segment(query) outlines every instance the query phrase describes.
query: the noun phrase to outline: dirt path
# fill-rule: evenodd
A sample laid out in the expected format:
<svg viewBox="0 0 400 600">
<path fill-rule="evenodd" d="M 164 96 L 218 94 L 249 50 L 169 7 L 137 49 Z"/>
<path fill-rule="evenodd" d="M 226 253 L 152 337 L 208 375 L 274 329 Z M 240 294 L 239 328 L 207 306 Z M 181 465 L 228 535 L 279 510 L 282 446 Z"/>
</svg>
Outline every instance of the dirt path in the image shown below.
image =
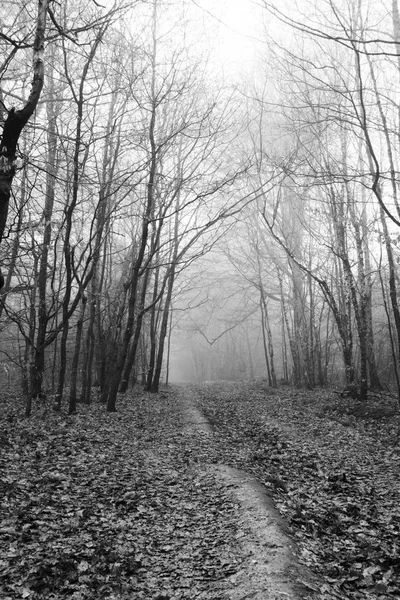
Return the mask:
<svg viewBox="0 0 400 600">
<path fill-rule="evenodd" d="M 270 493 L 253 475 L 223 464 L 208 465 L 209 470 L 228 490 L 237 507 L 238 534 L 238 545 L 244 559 L 239 570 L 229 578 L 230 584 L 229 597 L 233 600 L 243 600 L 249 598 L 256 600 L 277 600 L 283 598 L 294 600 L 317 597 L 312 591 L 319 589 L 321 585 L 314 574 L 297 560 L 294 543 L 285 532 L 285 525 L 274 505 Z M 193 391 L 182 388 L 177 394 L 185 428 L 192 434 L 201 433 L 208 437 L 208 444 L 213 445 L 213 426 L 196 406 L 196 399 Z"/>
<path fill-rule="evenodd" d="M 329 391 L 267 390 L 262 382 L 222 383 L 199 386 L 173 386 L 157 394 L 148 394 L 138 387 L 119 397 L 117 413 L 108 414 L 102 404 L 79 405 L 76 416 L 53 412 L 50 403 L 37 405 L 31 419 L 23 419 L 24 401 L 13 398 L 3 401 L 0 420 L 0 599 L 61 600 L 67 597 L 79 600 L 278 600 L 282 598 L 324 600 L 356 598 L 400 598 L 398 549 L 400 514 L 398 420 L 389 401 L 381 419 L 382 405 L 369 401 L 363 418 L 358 419 L 359 404 L 338 401 Z M 298 562 L 299 557 L 324 580 L 318 580 Z M 290 524 L 294 539 L 287 531 L 274 505 Z M 345 425 L 342 416 L 351 416 L 351 426 Z"/>
<path fill-rule="evenodd" d="M 119 411 L 108 415 L 102 405 L 80 406 L 78 414 L 73 417 L 45 409 L 41 413 L 37 410 L 30 420 L 19 419 L 13 402 L 0 416 L 0 427 L 5 431 L 0 456 L 0 599 L 61 600 L 66 597 L 82 600 L 296 600 L 319 597 L 312 590 L 321 588 L 309 571 L 297 562 L 295 549 L 265 487 L 251 474 L 232 468 L 236 462 L 219 434 L 198 409 L 199 391 L 190 386 L 174 387 L 156 396 L 137 389 L 119 399 Z"/>
</svg>

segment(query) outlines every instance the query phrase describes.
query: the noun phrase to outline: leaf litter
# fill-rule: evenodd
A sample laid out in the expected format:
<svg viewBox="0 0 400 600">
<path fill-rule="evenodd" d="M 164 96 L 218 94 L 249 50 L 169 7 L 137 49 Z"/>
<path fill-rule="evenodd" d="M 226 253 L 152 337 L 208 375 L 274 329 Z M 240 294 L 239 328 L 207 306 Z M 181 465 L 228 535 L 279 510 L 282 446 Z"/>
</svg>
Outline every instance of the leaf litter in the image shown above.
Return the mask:
<svg viewBox="0 0 400 600">
<path fill-rule="evenodd" d="M 17 418 L 20 407 L 7 405 L 3 408 L 0 469 L 0 595 L 3 600 L 57 598 L 122 600 L 149 598 L 160 600 L 194 598 L 225 599 L 230 575 L 236 572 L 241 559 L 236 547 L 235 506 L 223 487 L 200 463 L 202 456 L 207 456 L 207 441 L 200 436 L 186 435 L 181 427 L 179 413 L 170 401 L 136 391 L 120 399 L 118 414 L 107 414 L 101 405 L 79 406 L 79 413 L 73 417 L 42 410 L 29 420 Z"/>
<path fill-rule="evenodd" d="M 75 417 L 53 412 L 43 404 L 29 421 L 19 416 L 23 411 L 16 401 L 3 400 L 0 435 L 0 596 L 2 600 L 71 598 L 75 600 L 190 599 L 229 600 L 235 576 L 243 562 L 237 519 L 238 508 L 228 491 L 208 467 L 212 464 L 229 466 L 250 472 L 274 492 L 275 502 L 288 523 L 303 562 L 324 577 L 325 583 L 319 590 L 319 598 L 382 599 L 400 597 L 398 547 L 400 535 L 398 416 L 393 406 L 363 407 L 324 391 L 269 390 L 263 383 L 226 383 L 176 388 L 156 396 L 136 390 L 119 399 L 118 414 L 107 414 L 103 405 L 79 406 Z M 188 394 L 213 425 L 212 443 L 208 435 L 185 428 L 179 398 L 182 393 Z"/>
<path fill-rule="evenodd" d="M 312 391 L 284 389 L 272 390 L 261 383 L 230 383 L 225 382 L 195 389 L 198 405 L 213 425 L 221 459 L 227 464 L 251 472 L 274 491 L 277 506 L 286 519 L 299 548 L 302 561 L 325 578 L 327 593 L 337 598 L 372 599 L 400 598 L 400 484 L 399 417 L 395 401 L 382 397 L 364 404 L 336 397 L 334 393 L 323 390 Z"/>
</svg>

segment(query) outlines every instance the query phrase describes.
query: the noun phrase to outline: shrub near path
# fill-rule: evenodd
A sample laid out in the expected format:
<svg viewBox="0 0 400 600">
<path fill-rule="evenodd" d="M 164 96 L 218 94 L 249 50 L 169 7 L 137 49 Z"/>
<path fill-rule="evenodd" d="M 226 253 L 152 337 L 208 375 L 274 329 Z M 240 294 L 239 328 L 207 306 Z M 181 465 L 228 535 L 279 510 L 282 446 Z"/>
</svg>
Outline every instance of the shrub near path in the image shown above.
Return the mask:
<svg viewBox="0 0 400 600">
<path fill-rule="evenodd" d="M 246 382 L 224 383 L 193 388 L 199 407 L 213 424 L 219 441 L 219 450 L 226 463 L 253 473 L 275 492 L 276 503 L 288 522 L 301 550 L 301 560 L 323 575 L 337 597 L 372 599 L 400 598 L 400 486 L 399 482 L 400 450 L 398 443 L 399 418 L 395 402 L 381 398 L 364 404 L 340 398 L 331 392 L 282 389 L 271 391 L 265 385 Z"/>
</svg>

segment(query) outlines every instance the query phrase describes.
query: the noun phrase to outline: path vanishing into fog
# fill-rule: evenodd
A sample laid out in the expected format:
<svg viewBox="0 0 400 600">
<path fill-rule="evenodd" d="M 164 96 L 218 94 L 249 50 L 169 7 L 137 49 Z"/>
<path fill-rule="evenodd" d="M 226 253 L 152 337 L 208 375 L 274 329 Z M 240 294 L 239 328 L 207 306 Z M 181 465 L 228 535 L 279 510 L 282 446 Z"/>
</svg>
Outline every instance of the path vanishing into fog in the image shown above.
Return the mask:
<svg viewBox="0 0 400 600">
<path fill-rule="evenodd" d="M 230 583 L 229 596 L 233 600 L 248 598 L 264 600 L 268 599 L 289 598 L 293 600 L 312 596 L 311 589 L 317 589 L 318 583 L 316 577 L 305 566 L 300 564 L 296 556 L 294 544 L 285 531 L 286 527 L 273 502 L 271 492 L 250 473 L 221 464 L 206 466 L 210 471 L 227 489 L 237 508 L 235 515 L 240 551 L 244 558 L 239 570 L 229 578 Z M 197 406 L 195 387 L 177 387 L 178 405 L 182 415 L 184 427 L 195 441 L 199 436 L 207 440 L 207 444 L 213 445 L 214 427 Z"/>
<path fill-rule="evenodd" d="M 229 455 L 222 456 L 216 433 L 197 405 L 197 388 L 190 386 L 174 386 L 156 395 L 137 390 L 120 397 L 116 413 L 106 413 L 103 405 L 78 406 L 78 414 L 71 416 L 53 411 L 43 404 L 37 405 L 31 419 L 21 418 L 22 408 L 15 400 L 0 399 L 4 404 L 0 417 L 2 436 L 0 440 L 0 494 L 2 500 L 0 522 L 0 597 L 15 600 L 20 598 L 61 600 L 67 596 L 81 600 L 193 600 L 269 600 L 310 598 L 320 586 L 307 568 L 299 564 L 293 543 L 285 533 L 282 522 L 265 487 L 252 475 L 229 466 Z"/>
</svg>

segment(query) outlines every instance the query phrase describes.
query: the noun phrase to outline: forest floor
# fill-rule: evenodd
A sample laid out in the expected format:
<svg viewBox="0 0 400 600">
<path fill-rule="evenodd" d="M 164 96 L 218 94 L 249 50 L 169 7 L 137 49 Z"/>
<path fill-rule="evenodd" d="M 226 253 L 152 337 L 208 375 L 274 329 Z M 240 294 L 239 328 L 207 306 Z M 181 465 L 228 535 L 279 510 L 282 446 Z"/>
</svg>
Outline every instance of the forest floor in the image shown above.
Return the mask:
<svg viewBox="0 0 400 600">
<path fill-rule="evenodd" d="M 399 416 L 396 402 L 385 395 L 362 404 L 325 390 L 270 389 L 262 382 L 221 383 L 198 386 L 173 386 L 154 396 L 136 389 L 119 399 L 118 413 L 107 414 L 103 405 L 79 406 L 77 416 L 53 412 L 49 403 L 36 406 L 32 418 L 24 419 L 22 402 L 5 394 L 0 397 L 0 599 L 142 600 L 205 599 L 215 600 L 342 599 L 375 599 L 400 598 L 400 471 Z"/>
</svg>

